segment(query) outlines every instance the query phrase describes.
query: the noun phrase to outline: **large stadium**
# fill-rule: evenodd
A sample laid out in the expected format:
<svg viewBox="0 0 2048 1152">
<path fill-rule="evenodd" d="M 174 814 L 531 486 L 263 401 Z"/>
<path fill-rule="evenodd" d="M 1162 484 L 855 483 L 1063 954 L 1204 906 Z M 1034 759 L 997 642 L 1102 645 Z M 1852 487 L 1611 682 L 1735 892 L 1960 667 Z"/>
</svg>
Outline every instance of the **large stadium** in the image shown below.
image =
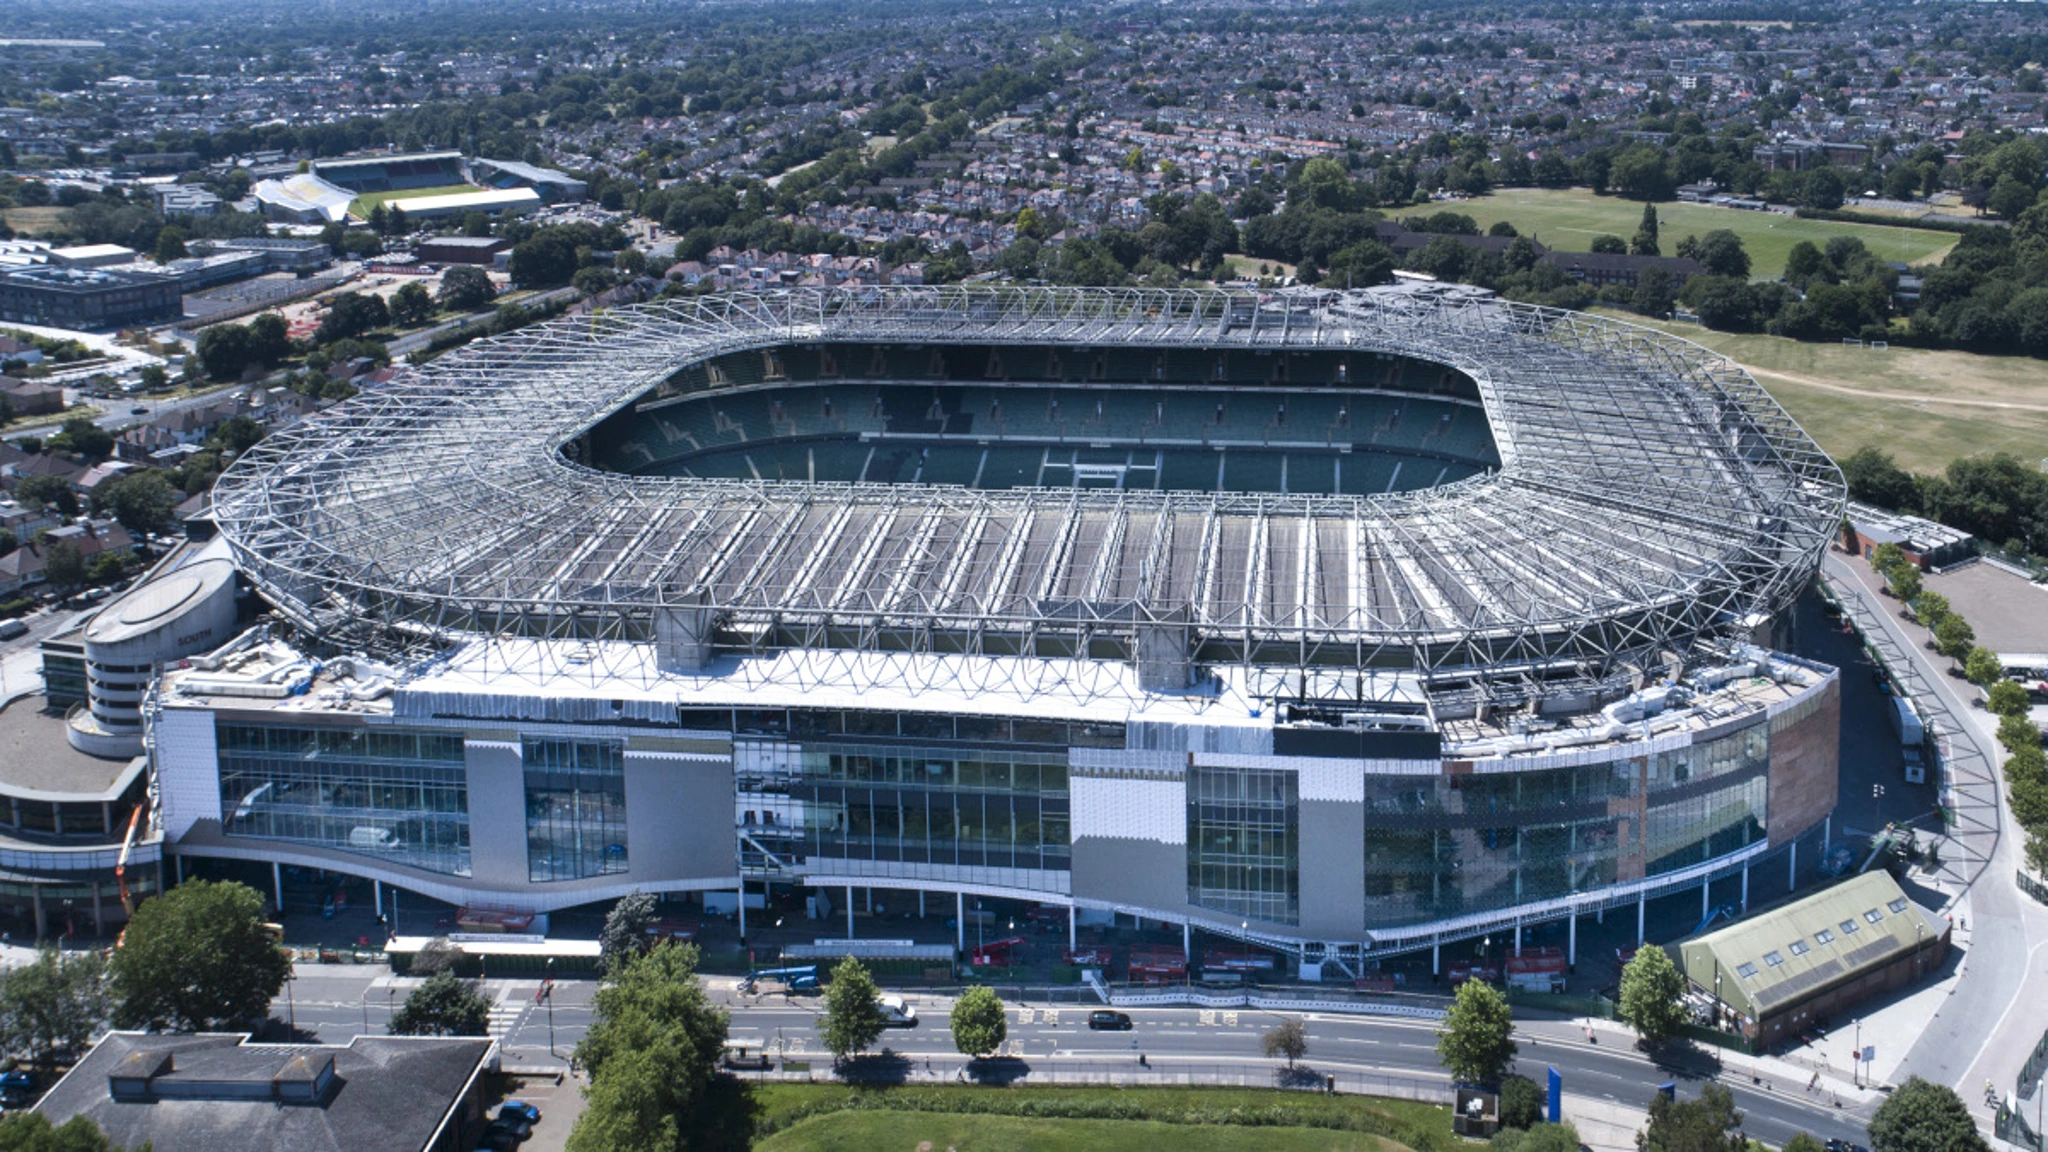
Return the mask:
<svg viewBox="0 0 2048 1152">
<path fill-rule="evenodd" d="M 1835 803 L 1836 673 L 1770 650 L 1773 623 L 1810 581 L 1844 506 L 1834 465 L 1737 366 L 1688 342 L 1613 320 L 1510 303 L 1446 285 L 1405 285 L 1354 293 L 922 288 L 715 295 L 556 321 L 475 345 L 258 445 L 219 482 L 215 514 L 238 567 L 276 617 L 162 682 L 147 706 L 163 827 L 179 855 L 300 864 L 370 877 L 443 900 L 547 911 L 649 889 L 742 908 L 772 888 L 1006 898 L 1177 924 L 1352 968 L 1372 955 L 1603 909 L 1734 875 L 1817 827 Z"/>
</svg>

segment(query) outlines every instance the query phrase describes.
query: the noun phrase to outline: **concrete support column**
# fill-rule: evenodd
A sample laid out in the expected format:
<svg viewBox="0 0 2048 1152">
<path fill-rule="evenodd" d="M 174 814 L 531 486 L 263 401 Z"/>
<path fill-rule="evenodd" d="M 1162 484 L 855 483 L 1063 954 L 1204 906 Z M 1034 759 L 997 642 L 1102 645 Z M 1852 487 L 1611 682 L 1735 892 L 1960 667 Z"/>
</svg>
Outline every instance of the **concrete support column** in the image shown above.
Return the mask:
<svg viewBox="0 0 2048 1152">
<path fill-rule="evenodd" d="M 40 884 L 31 884 L 32 901 L 36 940 L 40 942 L 47 934 L 47 923 Z"/>
<path fill-rule="evenodd" d="M 175 878 L 176 884 L 182 884 L 183 878 L 182 856 L 177 855 L 173 855 Z"/>
<path fill-rule="evenodd" d="M 852 940 L 855 936 L 853 898 L 854 890 L 853 886 L 849 885 L 846 888 L 846 904 L 847 938 Z"/>
<path fill-rule="evenodd" d="M 1749 900 L 1749 866 L 1746 862 L 1741 873 L 1740 906 L 1741 911 L 1746 914 Z"/>
<path fill-rule="evenodd" d="M 924 919 L 926 915 L 926 892 L 920 888 L 918 894 L 918 913 L 920 920 Z"/>
<path fill-rule="evenodd" d="M 381 880 L 373 879 L 373 902 L 377 916 L 382 918 L 384 911 L 383 894 Z"/>
<path fill-rule="evenodd" d="M 1831 812 L 1824 820 L 1824 828 L 1821 846 L 1821 852 L 1825 861 L 1827 851 L 1831 844 L 1831 829 L 1832 817 Z"/>
<path fill-rule="evenodd" d="M 956 892 L 956 950 L 964 951 L 965 922 L 964 917 L 964 893 Z"/>
<path fill-rule="evenodd" d="M 1069 908 L 1069 951 L 1077 947 L 1077 909 L 1070 903 Z"/>
<path fill-rule="evenodd" d="M 1575 907 L 1568 919 L 1568 945 L 1567 952 L 1568 966 L 1575 966 L 1576 960 L 1576 933 L 1577 913 Z"/>
<path fill-rule="evenodd" d="M 1642 946 L 1646 938 L 1645 927 L 1646 895 L 1639 891 L 1638 904 L 1638 921 L 1637 925 L 1638 949 Z"/>
<path fill-rule="evenodd" d="M 104 923 L 100 885 L 96 881 L 92 888 L 92 907 L 94 922 L 94 932 L 96 936 L 104 934 Z"/>
<path fill-rule="evenodd" d="M 1789 845 L 1788 866 L 1788 892 L 1796 888 L 1797 864 L 1797 843 L 1796 839 Z"/>
<path fill-rule="evenodd" d="M 746 897 L 744 877 L 741 876 L 737 890 L 738 894 L 737 919 L 740 937 L 744 940 L 747 931 L 745 895 Z"/>
<path fill-rule="evenodd" d="M 1703 881 L 1702 890 L 1702 920 L 1706 919 L 1711 913 L 1711 876 Z"/>
<path fill-rule="evenodd" d="M 1191 921 L 1183 921 L 1183 932 L 1184 954 L 1192 969 L 1191 926 Z"/>
<path fill-rule="evenodd" d="M 282 917 L 284 909 L 284 895 L 281 876 L 281 863 L 273 860 L 273 881 L 276 911 Z"/>
<path fill-rule="evenodd" d="M 1431 950 L 1432 954 L 1432 976 L 1441 975 L 1440 954 L 1440 941 L 1433 941 Z"/>
<path fill-rule="evenodd" d="M 866 913 L 872 916 L 874 912 L 874 904 L 873 889 L 871 886 L 863 889 L 864 894 Z"/>
<path fill-rule="evenodd" d="M 1521 923 L 1517 921 L 1514 932 L 1514 957 L 1520 958 L 1522 951 L 1522 946 L 1523 928 Z"/>
</svg>

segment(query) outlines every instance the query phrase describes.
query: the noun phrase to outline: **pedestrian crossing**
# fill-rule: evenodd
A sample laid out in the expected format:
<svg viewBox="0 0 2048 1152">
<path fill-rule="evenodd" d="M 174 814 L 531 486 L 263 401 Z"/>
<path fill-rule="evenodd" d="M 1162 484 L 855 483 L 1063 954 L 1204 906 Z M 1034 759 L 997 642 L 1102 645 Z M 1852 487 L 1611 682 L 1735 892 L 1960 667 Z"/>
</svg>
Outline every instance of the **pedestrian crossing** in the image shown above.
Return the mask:
<svg viewBox="0 0 2048 1152">
<path fill-rule="evenodd" d="M 518 995 L 510 984 L 499 986 L 488 1015 L 487 1032 L 493 1039 L 501 1039 L 517 1028 L 533 1005 L 530 995 Z"/>
</svg>

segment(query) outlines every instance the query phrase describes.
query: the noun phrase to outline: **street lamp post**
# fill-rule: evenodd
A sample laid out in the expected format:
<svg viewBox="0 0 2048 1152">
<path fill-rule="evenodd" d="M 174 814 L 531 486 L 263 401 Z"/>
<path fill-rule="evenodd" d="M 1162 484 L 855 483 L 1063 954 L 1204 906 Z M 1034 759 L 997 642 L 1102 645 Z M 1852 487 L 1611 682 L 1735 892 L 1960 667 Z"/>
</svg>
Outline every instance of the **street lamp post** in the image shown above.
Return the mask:
<svg viewBox="0 0 2048 1152">
<path fill-rule="evenodd" d="M 294 976 L 287 976 L 285 983 L 288 1000 L 288 1013 L 289 1027 L 295 1038 L 296 1032 L 295 1009 L 295 999 L 292 988 L 295 978 Z"/>
<path fill-rule="evenodd" d="M 1862 1057 L 1863 1050 L 1860 1041 L 1860 1017 L 1855 1022 L 1855 1047 L 1852 1053 L 1852 1081 L 1857 1087 L 1861 1087 L 1860 1081 Z"/>
<path fill-rule="evenodd" d="M 548 957 L 546 961 L 546 969 L 547 973 L 544 983 L 544 994 L 547 1006 L 550 1041 L 550 1055 L 556 1055 L 556 1037 L 552 1006 L 552 967 L 555 957 Z"/>
</svg>

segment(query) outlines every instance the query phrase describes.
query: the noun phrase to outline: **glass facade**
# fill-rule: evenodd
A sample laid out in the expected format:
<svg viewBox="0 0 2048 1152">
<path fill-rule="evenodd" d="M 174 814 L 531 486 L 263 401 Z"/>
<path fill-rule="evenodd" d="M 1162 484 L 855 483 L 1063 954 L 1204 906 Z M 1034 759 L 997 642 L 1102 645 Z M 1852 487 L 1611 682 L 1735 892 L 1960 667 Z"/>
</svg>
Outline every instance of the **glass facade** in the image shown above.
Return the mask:
<svg viewBox="0 0 2048 1152">
<path fill-rule="evenodd" d="M 452 733 L 398 729 L 316 728 L 279 725 L 220 724 L 217 735 L 224 834 L 293 841 L 370 856 L 445 875 L 466 876 L 471 874 L 470 832 L 462 736 Z"/>
<path fill-rule="evenodd" d="M 627 871 L 628 859 L 622 740 L 528 739 L 522 743 L 530 879 L 534 882 L 571 880 Z"/>
<path fill-rule="evenodd" d="M 803 855 L 828 858 L 1029 869 L 1066 869 L 1069 865 L 1068 771 L 1063 755 L 1022 750 L 815 744 L 801 745 L 799 777 L 780 783 L 742 781 L 742 788 L 780 788 L 790 797 L 781 812 L 762 812 L 763 822 L 779 819 L 800 842 Z"/>
<path fill-rule="evenodd" d="M 1454 776 L 1367 776 L 1365 785 L 1365 887 L 1367 924 L 1408 924 L 1560 897 L 1597 887 L 1671 872 L 1740 850 L 1765 838 L 1769 746 L 1766 727 L 1759 725 L 1674 752 L 1578 767 Z"/>
<path fill-rule="evenodd" d="M 1206 767 L 1193 767 L 1187 773 L 1188 821 L 1187 847 L 1189 902 L 1194 906 L 1277 923 L 1299 922 L 1300 858 L 1298 775 L 1293 771 Z"/>
<path fill-rule="evenodd" d="M 1769 761 L 1768 729 L 1761 724 L 1681 750 L 1652 756 L 1649 768 L 1649 809 L 1646 851 L 1648 874 L 1653 876 L 1691 866 L 1740 849 L 1764 838 Z"/>
</svg>

